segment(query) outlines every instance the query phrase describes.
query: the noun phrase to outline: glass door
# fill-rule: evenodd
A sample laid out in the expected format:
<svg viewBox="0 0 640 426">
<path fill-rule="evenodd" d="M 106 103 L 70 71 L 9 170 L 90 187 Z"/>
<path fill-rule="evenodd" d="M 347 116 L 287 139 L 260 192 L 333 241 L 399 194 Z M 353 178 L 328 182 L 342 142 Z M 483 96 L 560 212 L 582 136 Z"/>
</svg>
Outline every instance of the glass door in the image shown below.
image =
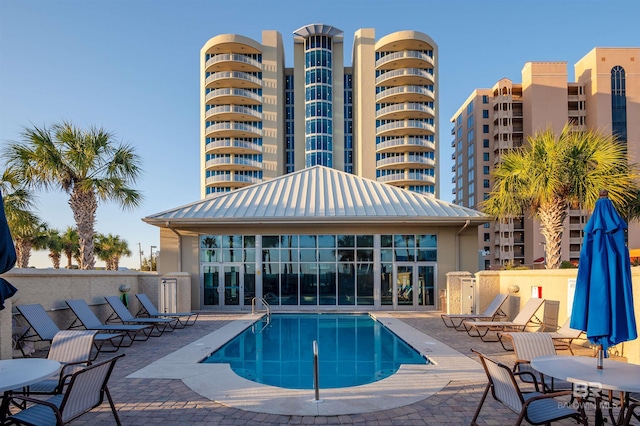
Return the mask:
<svg viewBox="0 0 640 426">
<path fill-rule="evenodd" d="M 435 266 L 431 265 L 417 264 L 417 276 L 418 284 L 417 282 L 418 291 L 417 289 L 418 298 L 417 302 L 418 306 L 435 306 L 435 300 L 434 296 L 435 288 Z"/>
<path fill-rule="evenodd" d="M 435 289 L 435 263 L 430 263 L 420 262 L 418 263 L 396 263 L 394 267 L 394 279 L 393 283 L 394 301 L 394 307 L 435 307 L 435 301 L 434 297 Z"/>
<path fill-rule="evenodd" d="M 414 306 L 414 283 L 413 285 L 414 277 L 414 265 L 396 265 L 395 272 L 395 287 L 394 291 L 396 295 L 396 302 L 397 306 Z"/>
<path fill-rule="evenodd" d="M 202 264 L 202 273 L 203 275 L 202 280 L 201 295 L 202 307 L 204 308 L 208 306 L 220 306 L 221 297 L 220 296 L 220 265 Z"/>
<path fill-rule="evenodd" d="M 241 264 L 233 265 L 225 264 L 224 267 L 224 306 L 244 306 L 244 297 L 243 274 L 241 270 Z"/>
</svg>

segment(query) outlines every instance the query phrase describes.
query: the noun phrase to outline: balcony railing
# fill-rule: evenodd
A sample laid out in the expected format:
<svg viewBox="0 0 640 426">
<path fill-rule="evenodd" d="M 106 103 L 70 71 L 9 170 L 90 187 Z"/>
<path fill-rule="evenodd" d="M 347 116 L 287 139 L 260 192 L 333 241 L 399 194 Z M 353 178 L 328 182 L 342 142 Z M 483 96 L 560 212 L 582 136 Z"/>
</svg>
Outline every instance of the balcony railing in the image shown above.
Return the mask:
<svg viewBox="0 0 640 426">
<path fill-rule="evenodd" d="M 433 83 L 434 81 L 434 76 L 426 70 L 417 68 L 404 68 L 390 71 L 380 75 L 376 79 L 376 85 L 380 84 L 387 80 L 395 78 L 413 76 L 427 79 Z"/>
<path fill-rule="evenodd" d="M 207 102 L 212 99 L 217 97 L 228 96 L 238 96 L 250 99 L 258 102 L 262 102 L 262 96 L 248 90 L 236 88 L 221 88 L 210 91 L 205 97 L 205 101 Z"/>
<path fill-rule="evenodd" d="M 405 155 L 399 156 L 385 158 L 377 161 L 377 167 L 381 167 L 389 165 L 400 165 L 408 163 L 414 163 L 423 165 L 428 166 L 435 167 L 435 160 L 430 158 L 416 155 Z"/>
<path fill-rule="evenodd" d="M 208 120 L 212 117 L 219 114 L 238 114 L 247 115 L 253 117 L 257 119 L 262 120 L 262 113 L 253 109 L 244 106 L 236 105 L 221 105 L 211 108 L 205 112 L 205 119 Z"/>
<path fill-rule="evenodd" d="M 205 64 L 205 68 L 208 68 L 213 65 L 218 63 L 225 62 L 239 62 L 247 64 L 259 69 L 262 69 L 261 63 L 254 59 L 240 54 L 220 54 L 214 56 L 207 60 Z"/>
<path fill-rule="evenodd" d="M 401 137 L 387 140 L 377 144 L 376 147 L 377 150 L 382 150 L 394 147 L 407 146 L 407 147 L 414 146 L 425 148 L 434 151 L 435 149 L 435 143 L 426 139 L 417 137 Z"/>
<path fill-rule="evenodd" d="M 432 57 L 422 52 L 418 51 L 401 51 L 399 52 L 395 52 L 384 56 L 376 61 L 376 68 L 381 66 L 389 62 L 395 61 L 401 59 L 419 59 L 426 62 L 432 66 L 434 65 L 434 61 Z"/>
<path fill-rule="evenodd" d="M 255 76 L 244 72 L 236 71 L 223 71 L 219 72 L 216 72 L 208 76 L 205 81 L 206 86 L 215 81 L 226 79 L 234 79 L 243 80 L 253 84 L 257 86 L 261 86 L 261 80 Z"/>
<path fill-rule="evenodd" d="M 401 103 L 387 106 L 376 111 L 376 118 L 395 112 L 412 111 L 424 113 L 433 117 L 435 117 L 434 109 L 424 104 L 413 102 L 404 102 L 406 103 Z"/>
<path fill-rule="evenodd" d="M 376 94 L 376 101 L 380 101 L 380 100 L 390 96 L 404 94 L 416 94 L 425 96 L 431 99 L 434 99 L 434 95 L 433 91 L 422 86 L 411 85 L 409 86 L 404 86 L 392 87 L 382 91 Z"/>
<path fill-rule="evenodd" d="M 207 151 L 219 149 L 224 148 L 232 148 L 240 150 L 244 150 L 256 152 L 261 152 L 262 150 L 261 145 L 251 142 L 234 138 L 228 138 L 210 142 L 206 144 L 205 150 Z"/>
</svg>

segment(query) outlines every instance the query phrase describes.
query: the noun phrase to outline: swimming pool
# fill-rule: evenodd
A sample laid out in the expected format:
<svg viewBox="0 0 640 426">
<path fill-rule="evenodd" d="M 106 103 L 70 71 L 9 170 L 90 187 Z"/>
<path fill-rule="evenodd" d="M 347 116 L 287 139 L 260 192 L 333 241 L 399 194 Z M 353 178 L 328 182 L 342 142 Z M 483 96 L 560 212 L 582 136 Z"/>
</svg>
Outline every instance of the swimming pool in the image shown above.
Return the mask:
<svg viewBox="0 0 640 426">
<path fill-rule="evenodd" d="M 402 364 L 429 364 L 428 360 L 368 314 L 272 314 L 253 324 L 202 361 L 204 363 L 227 363 L 237 375 L 254 382 L 292 389 L 313 389 L 313 340 L 318 340 L 319 376 L 319 386 L 324 389 L 357 386 L 381 380 L 395 373 Z"/>
</svg>

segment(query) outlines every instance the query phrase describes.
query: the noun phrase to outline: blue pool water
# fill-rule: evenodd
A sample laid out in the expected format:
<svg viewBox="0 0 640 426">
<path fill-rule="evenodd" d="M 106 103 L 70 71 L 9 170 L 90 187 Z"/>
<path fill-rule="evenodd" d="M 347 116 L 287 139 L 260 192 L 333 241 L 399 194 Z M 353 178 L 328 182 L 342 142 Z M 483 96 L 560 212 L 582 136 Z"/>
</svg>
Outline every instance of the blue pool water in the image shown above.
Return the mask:
<svg viewBox="0 0 640 426">
<path fill-rule="evenodd" d="M 362 385 L 383 379 L 395 373 L 402 364 L 429 364 L 428 360 L 368 314 L 272 314 L 270 320 L 267 316 L 254 324 L 202 361 L 206 363 L 228 363 L 236 374 L 255 382 L 292 389 L 313 389 L 313 340 L 318 341 L 319 375 L 319 388 L 336 388 Z"/>
</svg>

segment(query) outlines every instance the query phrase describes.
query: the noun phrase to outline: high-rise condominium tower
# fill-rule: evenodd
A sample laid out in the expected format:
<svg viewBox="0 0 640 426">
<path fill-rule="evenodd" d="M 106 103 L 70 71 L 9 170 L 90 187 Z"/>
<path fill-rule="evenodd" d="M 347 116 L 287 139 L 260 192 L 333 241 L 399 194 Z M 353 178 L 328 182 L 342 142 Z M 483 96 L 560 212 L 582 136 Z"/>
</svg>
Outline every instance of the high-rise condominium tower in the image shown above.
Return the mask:
<svg viewBox="0 0 640 426">
<path fill-rule="evenodd" d="M 225 34 L 216 36 L 206 42 L 201 51 L 201 197 L 239 188 L 314 165 L 323 165 L 418 192 L 438 196 L 436 173 L 438 150 L 438 119 L 437 46 L 428 35 L 414 31 L 400 31 L 375 40 L 375 29 L 361 29 L 355 32 L 352 52 L 353 64 L 349 68 L 344 65 L 343 31 L 329 25 L 316 24 L 304 26 L 293 32 L 293 67 L 286 67 L 282 35 L 276 31 L 263 31 L 261 43 L 241 35 Z"/>
<path fill-rule="evenodd" d="M 480 204 L 489 194 L 493 185 L 490 173 L 505 151 L 525 145 L 527 138 L 550 127 L 558 135 L 567 122 L 576 130 L 597 129 L 616 135 L 627 147 L 629 162 L 638 163 L 640 150 L 640 48 L 594 48 L 574 65 L 575 82 L 567 82 L 567 62 L 527 62 L 522 71 L 522 83 L 515 83 L 506 78 L 499 81 L 490 89 L 475 89 L 453 116 L 453 142 L 455 163 L 453 167 L 454 203 L 481 210 Z M 544 240 L 539 231 L 539 223 L 524 216 L 479 227 L 479 247 L 484 259 L 484 267 L 495 265 L 544 263 Z M 577 209 L 570 211 L 564 228 L 562 244 L 562 260 L 578 262 L 582 241 L 582 232 L 588 213 Z M 640 235 L 637 224 L 631 223 L 628 236 L 629 247 L 640 247 Z"/>
</svg>

